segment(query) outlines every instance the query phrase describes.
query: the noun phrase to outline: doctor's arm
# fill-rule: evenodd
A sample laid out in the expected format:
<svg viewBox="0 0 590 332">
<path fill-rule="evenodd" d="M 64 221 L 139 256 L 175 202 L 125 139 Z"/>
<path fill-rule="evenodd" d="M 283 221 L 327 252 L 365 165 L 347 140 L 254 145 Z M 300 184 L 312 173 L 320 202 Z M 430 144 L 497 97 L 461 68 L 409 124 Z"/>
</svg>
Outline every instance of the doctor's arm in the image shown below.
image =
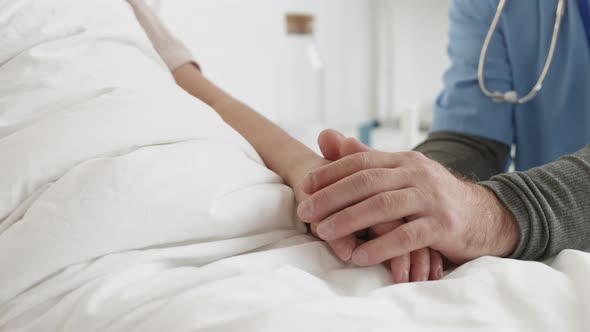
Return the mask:
<svg viewBox="0 0 590 332">
<path fill-rule="evenodd" d="M 492 190 L 514 216 L 520 228 L 520 239 L 516 249 L 510 257 L 521 259 L 534 260 L 544 259 L 555 255 L 565 249 L 576 249 L 581 250 L 590 248 L 590 144 L 581 150 L 571 155 L 565 156 L 555 162 L 523 172 L 508 173 L 496 176 L 489 181 L 480 183 L 484 186 Z"/>
<path fill-rule="evenodd" d="M 514 216 L 520 230 L 519 243 L 511 258 L 536 260 L 550 257 L 565 249 L 590 249 L 590 145 L 578 152 L 553 163 L 527 171 L 501 174 L 508 156 L 508 147 L 501 143 L 473 136 L 448 132 L 432 133 L 429 138 L 415 149 L 460 174 L 472 180 L 492 180 L 479 183 L 495 192 L 497 197 Z"/>
<path fill-rule="evenodd" d="M 477 65 L 483 39 L 489 27 L 495 8 L 493 1 L 454 0 L 450 14 L 451 22 L 449 54 L 453 65 L 445 76 L 446 90 L 437 101 L 437 117 L 435 121 L 436 132 L 416 149 L 470 180 L 482 181 L 503 172 L 505 163 L 509 155 L 509 147 L 504 142 L 510 141 L 513 135 L 510 105 L 494 103 L 480 93 L 476 77 Z M 542 259 L 553 255 L 566 248 L 579 249 L 590 246 L 590 152 L 587 148 L 553 163 L 524 172 L 504 174 L 493 177 L 491 181 L 479 183 L 494 192 L 497 199 L 512 213 L 520 231 L 520 240 L 511 257 L 525 259 Z M 513 89 L 512 76 L 503 33 L 498 33 L 488 54 L 486 76 L 494 90 L 507 91 Z"/>
<path fill-rule="evenodd" d="M 416 147 L 415 150 L 420 152 L 466 178 L 476 181 L 480 181 L 487 180 L 493 176 L 503 172 L 507 161 L 509 157 L 509 147 L 502 143 L 488 139 L 475 136 L 451 132 L 435 132 L 430 135 L 427 140 Z"/>
</svg>

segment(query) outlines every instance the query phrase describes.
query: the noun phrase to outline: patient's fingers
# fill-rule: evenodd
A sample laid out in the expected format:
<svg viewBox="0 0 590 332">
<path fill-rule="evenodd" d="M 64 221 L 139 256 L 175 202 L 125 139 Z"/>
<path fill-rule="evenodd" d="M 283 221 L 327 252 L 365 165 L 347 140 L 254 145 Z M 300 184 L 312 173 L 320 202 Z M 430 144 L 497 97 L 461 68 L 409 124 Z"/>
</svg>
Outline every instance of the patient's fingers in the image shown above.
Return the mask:
<svg viewBox="0 0 590 332">
<path fill-rule="evenodd" d="M 406 283 L 410 281 L 410 273 L 411 259 L 410 254 L 407 254 L 397 257 L 391 259 L 390 266 L 391 271 L 393 279 L 395 283 Z"/>
<path fill-rule="evenodd" d="M 395 283 L 405 283 L 410 281 L 435 280 L 440 280 L 443 275 L 443 260 L 441 254 L 435 249 L 425 248 L 409 254 L 393 258 L 388 263 L 390 267 L 393 279 Z M 372 226 L 370 234 L 371 238 L 376 238 L 392 231 L 401 224 L 398 222 L 390 222 Z M 429 266 L 425 263 L 429 261 Z M 412 275 L 410 280 L 410 270 Z M 426 259 L 425 255 L 430 256 Z"/>
<path fill-rule="evenodd" d="M 336 255 L 338 257 L 345 262 L 350 260 L 353 252 L 356 248 L 356 244 L 357 242 L 355 236 L 347 236 L 347 237 L 327 242 L 328 244 Z"/>
<path fill-rule="evenodd" d="M 443 275 L 443 260 L 441 255 L 438 251 L 431 249 L 430 250 L 430 280 L 438 280 L 442 279 Z"/>
<path fill-rule="evenodd" d="M 423 248 L 413 251 L 411 254 L 411 260 L 410 281 L 414 282 L 421 281 L 426 281 L 429 279 L 430 271 L 430 252 L 429 248 Z"/>
<path fill-rule="evenodd" d="M 354 235 L 350 235 L 343 238 L 331 241 L 327 241 L 327 243 L 337 257 L 344 261 L 348 261 L 351 259 L 352 253 L 358 244 Z M 317 234 L 317 225 L 312 224 L 310 228 L 313 235 L 319 238 Z"/>
</svg>

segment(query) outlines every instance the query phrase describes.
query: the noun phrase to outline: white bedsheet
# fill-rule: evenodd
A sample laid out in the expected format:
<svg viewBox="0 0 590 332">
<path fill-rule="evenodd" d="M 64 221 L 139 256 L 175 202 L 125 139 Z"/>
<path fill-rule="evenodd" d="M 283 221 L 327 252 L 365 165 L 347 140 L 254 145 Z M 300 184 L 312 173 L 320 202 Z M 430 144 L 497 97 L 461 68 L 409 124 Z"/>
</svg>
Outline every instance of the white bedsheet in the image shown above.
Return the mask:
<svg viewBox="0 0 590 332">
<path fill-rule="evenodd" d="M 304 228 L 294 220 L 294 197 L 278 176 L 266 169 L 255 151 L 211 110 L 177 88 L 124 1 L 106 0 L 0 0 L 0 237 L 0 331 L 436 331 L 585 331 L 590 329 L 590 254 L 566 250 L 548 264 L 484 258 L 463 266 L 439 282 L 392 286 L 385 267 L 357 268 L 340 263 L 323 244 L 303 234 Z"/>
</svg>

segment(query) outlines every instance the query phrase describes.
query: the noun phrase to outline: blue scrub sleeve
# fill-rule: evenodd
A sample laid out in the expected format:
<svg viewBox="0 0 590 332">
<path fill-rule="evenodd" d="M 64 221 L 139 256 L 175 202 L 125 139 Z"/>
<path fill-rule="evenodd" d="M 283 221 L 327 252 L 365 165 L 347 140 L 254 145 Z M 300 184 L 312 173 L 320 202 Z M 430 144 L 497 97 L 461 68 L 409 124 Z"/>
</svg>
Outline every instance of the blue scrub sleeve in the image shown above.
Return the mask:
<svg viewBox="0 0 590 332">
<path fill-rule="evenodd" d="M 437 99 L 433 123 L 432 132 L 448 131 L 477 136 L 500 142 L 510 146 L 513 141 L 514 133 L 512 104 L 494 102 L 480 91 L 477 75 L 477 71 L 481 50 L 487 33 L 496 11 L 497 1 L 483 0 L 454 0 L 449 11 L 450 25 L 448 53 L 452 64 L 444 76 L 444 90 Z M 491 42 L 486 60 L 485 77 L 488 88 L 492 91 L 508 91 L 513 89 L 513 83 L 511 69 L 502 29 L 502 21 Z"/>
</svg>

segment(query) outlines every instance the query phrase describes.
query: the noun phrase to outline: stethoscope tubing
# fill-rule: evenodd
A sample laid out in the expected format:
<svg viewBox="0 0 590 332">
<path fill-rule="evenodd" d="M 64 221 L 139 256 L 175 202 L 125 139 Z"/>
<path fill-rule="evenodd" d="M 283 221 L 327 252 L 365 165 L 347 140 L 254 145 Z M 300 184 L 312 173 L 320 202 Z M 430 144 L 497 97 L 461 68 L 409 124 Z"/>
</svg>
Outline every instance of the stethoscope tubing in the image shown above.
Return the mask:
<svg viewBox="0 0 590 332">
<path fill-rule="evenodd" d="M 488 89 L 485 80 L 485 64 L 490 44 L 493 37 L 497 29 L 500 20 L 508 0 L 500 0 L 497 10 L 489 30 L 484 41 L 480 55 L 477 75 L 480 88 L 482 92 L 496 102 L 502 102 L 520 104 L 526 103 L 534 99 L 541 90 L 552 65 L 558 40 L 562 22 L 566 8 L 566 0 L 559 0 L 556 12 L 556 18 L 551 41 L 548 55 L 543 69 L 537 81 L 528 94 L 520 98 L 516 91 L 509 91 L 505 92 L 495 91 L 493 92 Z"/>
</svg>

